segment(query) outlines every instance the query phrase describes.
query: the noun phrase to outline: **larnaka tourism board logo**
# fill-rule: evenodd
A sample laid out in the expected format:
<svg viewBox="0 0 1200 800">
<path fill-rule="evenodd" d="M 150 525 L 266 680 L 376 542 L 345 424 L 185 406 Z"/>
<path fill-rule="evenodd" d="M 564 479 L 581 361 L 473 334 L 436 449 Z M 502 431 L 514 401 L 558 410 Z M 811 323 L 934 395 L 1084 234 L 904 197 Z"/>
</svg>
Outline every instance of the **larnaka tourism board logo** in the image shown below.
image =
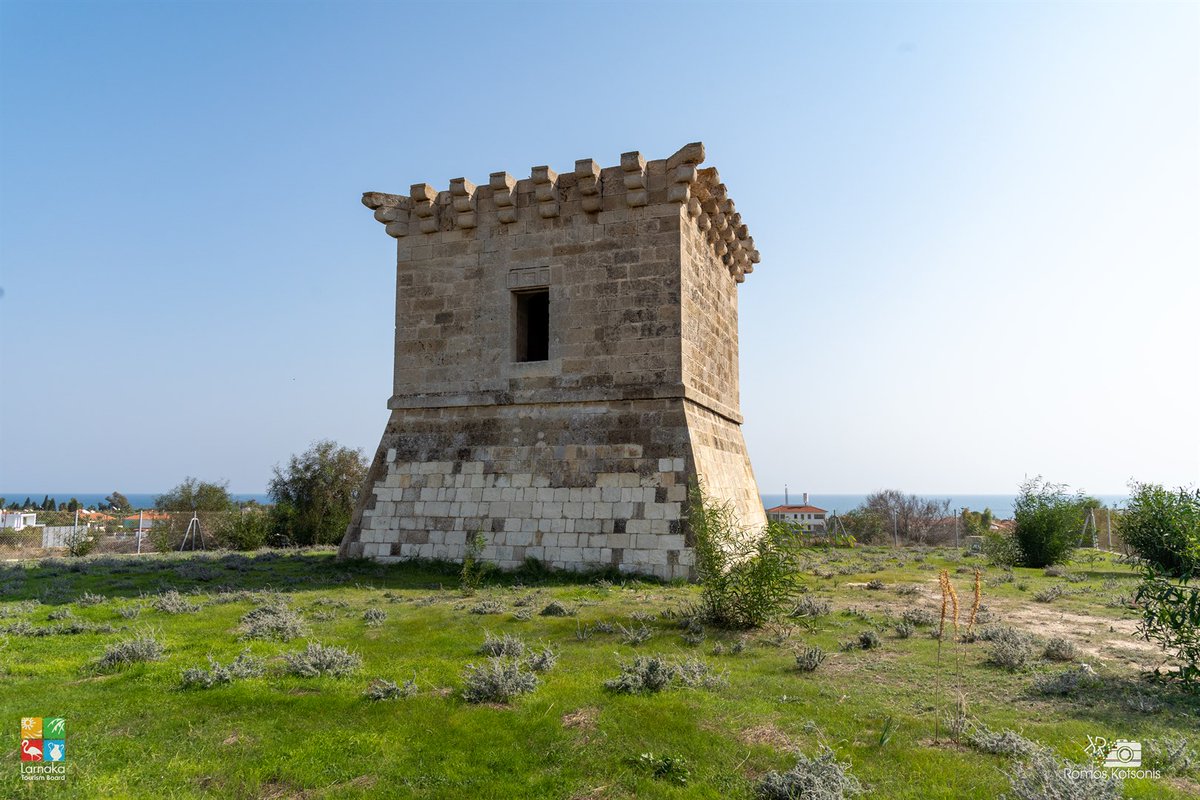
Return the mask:
<svg viewBox="0 0 1200 800">
<path fill-rule="evenodd" d="M 57 717 L 22 717 L 20 723 L 21 732 L 20 743 L 21 775 L 23 780 L 32 781 L 56 781 L 65 780 L 66 774 L 66 739 L 65 719 Z"/>
</svg>

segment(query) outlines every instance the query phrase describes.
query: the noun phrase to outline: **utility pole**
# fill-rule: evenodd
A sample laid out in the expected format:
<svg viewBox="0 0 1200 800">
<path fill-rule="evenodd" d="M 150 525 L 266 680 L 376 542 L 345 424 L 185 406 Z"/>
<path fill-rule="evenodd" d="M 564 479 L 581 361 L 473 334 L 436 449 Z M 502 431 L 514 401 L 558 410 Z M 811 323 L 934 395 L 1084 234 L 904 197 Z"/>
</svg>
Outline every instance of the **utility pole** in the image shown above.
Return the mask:
<svg viewBox="0 0 1200 800">
<path fill-rule="evenodd" d="M 898 548 L 899 547 L 898 536 L 898 530 L 897 517 L 895 509 L 892 509 L 893 524 L 894 546 Z"/>
</svg>

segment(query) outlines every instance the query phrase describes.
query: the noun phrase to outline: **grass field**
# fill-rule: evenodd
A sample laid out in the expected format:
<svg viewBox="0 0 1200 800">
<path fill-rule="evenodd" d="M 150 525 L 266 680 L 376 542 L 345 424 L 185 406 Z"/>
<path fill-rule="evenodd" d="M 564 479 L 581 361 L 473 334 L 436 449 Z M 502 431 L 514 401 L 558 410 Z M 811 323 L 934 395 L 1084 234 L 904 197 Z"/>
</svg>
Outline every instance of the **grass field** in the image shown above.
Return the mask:
<svg viewBox="0 0 1200 800">
<path fill-rule="evenodd" d="M 1154 647 L 1134 637 L 1137 613 L 1125 603 L 1137 579 L 1107 554 L 1074 561 L 1062 577 L 1020 568 L 1009 572 L 947 550 L 804 550 L 806 596 L 829 601 L 831 610 L 748 633 L 683 627 L 700 591 L 695 586 L 577 580 L 554 575 L 502 576 L 465 599 L 452 572 L 432 566 L 337 562 L 331 551 L 57 559 L 0 565 L 0 705 L 7 730 L 0 789 L 2 797 L 308 798 L 437 797 L 517 798 L 752 797 L 758 779 L 828 745 L 875 798 L 994 798 L 1006 792 L 1013 758 L 984 752 L 946 731 L 961 688 L 968 724 L 1016 732 L 1080 763 L 1090 735 L 1157 743 L 1186 736 L 1195 748 L 1200 703 L 1142 674 L 1161 660 Z M 1038 656 L 1017 671 L 989 664 L 990 641 L 943 642 L 939 715 L 935 706 L 937 642 L 922 623 L 905 639 L 895 628 L 907 609 L 940 610 L 937 572 L 948 568 L 967 616 L 976 566 L 983 571 L 983 609 L 977 629 L 1006 624 L 1039 636 Z M 462 695 L 465 668 L 487 661 L 478 651 L 487 635 L 510 634 L 559 655 L 536 689 L 505 704 L 469 704 Z M 637 655 L 701 659 L 725 684 L 628 696 L 604 687 Z M 30 715 L 66 719 L 67 779 L 54 785 L 20 780 L 19 719 Z M 1034 689 L 1036 676 L 1072 667 L 1040 657 L 1041 643 L 1054 637 L 1069 638 L 1098 676 L 1070 695 L 1043 695 Z M 359 653 L 362 667 L 343 677 L 289 675 L 285 654 L 301 651 L 309 640 Z M 239 639 L 243 617 L 254 608 L 283 602 L 299 614 L 306 629 L 288 641 Z M 1161 778 L 1126 781 L 1128 797 L 1182 798 L 1200 795 L 1196 766 L 1168 758 Z M 209 656 L 226 665 L 245 650 L 265 661 L 266 674 L 204 689 L 182 686 L 184 669 L 207 666 Z M 105 670 L 96 664 L 109 645 L 137 636 L 155 638 L 165 649 L 158 659 Z M 373 702 L 363 694 L 375 678 L 415 683 L 412 696 Z M 825 661 L 812 673 L 796 670 L 795 651 L 812 645 L 828 651 Z M 878 633 L 878 648 L 839 649 L 868 629 Z M 1066 593 L 1045 603 L 1032 598 L 1054 585 Z M 572 616 L 543 616 L 540 612 L 555 600 Z M 627 633 L 646 627 L 649 639 Z"/>
</svg>

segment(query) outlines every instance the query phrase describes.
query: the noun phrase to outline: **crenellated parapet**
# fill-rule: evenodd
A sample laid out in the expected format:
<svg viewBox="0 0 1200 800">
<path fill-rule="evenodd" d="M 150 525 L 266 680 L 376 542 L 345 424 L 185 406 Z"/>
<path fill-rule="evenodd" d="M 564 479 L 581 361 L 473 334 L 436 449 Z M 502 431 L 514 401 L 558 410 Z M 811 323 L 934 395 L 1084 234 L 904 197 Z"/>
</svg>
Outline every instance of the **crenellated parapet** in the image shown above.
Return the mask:
<svg viewBox="0 0 1200 800">
<path fill-rule="evenodd" d="M 471 235 L 489 235 L 492 229 L 520 224 L 530 226 L 561 224 L 564 219 L 579 218 L 584 222 L 605 223 L 637 209 L 654 216 L 669 206 L 686 209 L 687 218 L 704 234 L 713 252 L 739 284 L 760 260 L 758 251 L 715 168 L 699 168 L 705 157 L 704 144 L 697 142 L 686 145 L 667 159 L 648 161 L 637 151 L 622 154 L 619 165 L 603 168 L 593 159 L 577 160 L 573 171 L 559 174 L 548 166 L 533 166 L 529 178 L 517 179 L 505 171 L 492 173 L 486 184 L 476 185 L 464 177 L 452 180 L 448 189 L 440 191 L 425 183 L 413 184 L 407 196 L 373 192 L 363 194 L 363 202 L 386 227 L 386 233 L 396 238 L 456 230 Z"/>
</svg>

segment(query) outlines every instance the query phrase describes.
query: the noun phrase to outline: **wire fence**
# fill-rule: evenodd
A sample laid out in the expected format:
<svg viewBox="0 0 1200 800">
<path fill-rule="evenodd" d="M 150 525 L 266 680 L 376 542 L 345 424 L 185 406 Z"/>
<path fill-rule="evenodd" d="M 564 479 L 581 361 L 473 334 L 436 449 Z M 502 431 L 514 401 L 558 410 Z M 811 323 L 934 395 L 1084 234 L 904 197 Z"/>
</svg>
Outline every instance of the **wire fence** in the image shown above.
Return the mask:
<svg viewBox="0 0 1200 800">
<path fill-rule="evenodd" d="M 36 556 L 63 550 L 84 553 L 147 553 L 189 550 L 208 550 L 242 545 L 239 535 L 251 527 L 263 528 L 263 512 L 251 510 L 225 512 L 175 512 L 145 511 L 126 514 L 77 514 L 69 525 L 26 525 L 20 529 L 0 528 L 0 557 L 7 558 Z"/>
</svg>

